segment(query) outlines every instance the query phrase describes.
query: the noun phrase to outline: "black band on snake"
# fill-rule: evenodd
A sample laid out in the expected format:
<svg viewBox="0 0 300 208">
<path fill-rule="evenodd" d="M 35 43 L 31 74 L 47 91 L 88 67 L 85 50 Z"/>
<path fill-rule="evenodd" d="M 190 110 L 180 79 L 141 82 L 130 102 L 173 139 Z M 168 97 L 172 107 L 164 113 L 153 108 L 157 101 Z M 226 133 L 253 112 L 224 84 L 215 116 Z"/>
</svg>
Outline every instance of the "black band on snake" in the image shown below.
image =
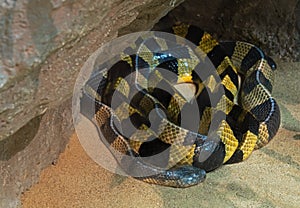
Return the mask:
<svg viewBox="0 0 300 208">
<path fill-rule="evenodd" d="M 156 37 L 154 32 L 152 38 L 138 38 L 133 45 L 120 52 L 120 60 L 108 69 L 96 69 L 84 86 L 81 102 L 81 112 L 96 124 L 99 131 L 100 137 L 107 145 L 124 171 L 129 175 L 138 179 L 151 183 L 175 187 L 187 187 L 200 183 L 205 179 L 206 173 L 215 169 L 224 164 L 240 162 L 248 158 L 253 150 L 264 146 L 275 136 L 280 124 L 280 113 L 279 108 L 275 100 L 271 95 L 273 85 L 275 62 L 254 45 L 244 42 L 218 42 L 207 33 L 194 26 L 181 24 L 164 31 L 184 38 L 193 43 L 195 47 L 185 46 L 176 37 L 170 42 Z M 175 86 L 179 83 L 192 83 L 195 87 L 195 96 L 190 101 L 180 93 Z M 205 69 L 214 68 L 213 72 Z"/>
</svg>

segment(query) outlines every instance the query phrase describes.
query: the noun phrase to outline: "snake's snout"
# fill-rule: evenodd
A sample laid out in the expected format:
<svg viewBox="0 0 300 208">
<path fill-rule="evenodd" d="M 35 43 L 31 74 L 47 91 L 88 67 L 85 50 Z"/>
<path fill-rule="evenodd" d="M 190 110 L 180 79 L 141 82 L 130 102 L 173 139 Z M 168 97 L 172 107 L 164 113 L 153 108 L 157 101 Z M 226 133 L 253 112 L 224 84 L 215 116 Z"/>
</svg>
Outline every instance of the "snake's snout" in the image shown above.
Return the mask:
<svg viewBox="0 0 300 208">
<path fill-rule="evenodd" d="M 184 166 L 175 171 L 178 177 L 179 175 L 178 187 L 188 187 L 196 185 L 204 181 L 206 177 L 206 171 L 202 169 L 192 166 Z"/>
</svg>

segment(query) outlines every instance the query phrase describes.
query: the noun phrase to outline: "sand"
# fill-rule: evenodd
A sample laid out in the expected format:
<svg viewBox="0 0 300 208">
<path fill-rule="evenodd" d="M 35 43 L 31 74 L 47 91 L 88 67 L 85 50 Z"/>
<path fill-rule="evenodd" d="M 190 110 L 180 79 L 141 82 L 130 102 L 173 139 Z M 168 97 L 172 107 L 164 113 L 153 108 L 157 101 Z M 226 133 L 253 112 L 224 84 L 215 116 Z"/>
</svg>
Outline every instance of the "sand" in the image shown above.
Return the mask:
<svg viewBox="0 0 300 208">
<path fill-rule="evenodd" d="M 226 165 L 208 174 L 204 182 L 196 186 L 184 189 L 172 188 L 152 185 L 127 177 L 117 175 L 103 168 L 88 156 L 80 143 L 76 134 L 72 136 L 65 152 L 61 154 L 57 163 L 45 169 L 41 174 L 39 183 L 24 193 L 22 197 L 22 204 L 24 208 L 47 207 L 53 208 L 76 207 L 98 208 L 105 207 L 135 208 L 188 207 L 279 207 L 296 208 L 300 207 L 300 97 L 298 92 L 300 85 L 298 78 L 300 74 L 300 63 L 281 63 L 276 74 L 276 82 L 274 94 L 280 104 L 282 115 L 282 124 L 275 138 L 265 147 L 254 152 L 246 161 L 236 164 Z"/>
</svg>

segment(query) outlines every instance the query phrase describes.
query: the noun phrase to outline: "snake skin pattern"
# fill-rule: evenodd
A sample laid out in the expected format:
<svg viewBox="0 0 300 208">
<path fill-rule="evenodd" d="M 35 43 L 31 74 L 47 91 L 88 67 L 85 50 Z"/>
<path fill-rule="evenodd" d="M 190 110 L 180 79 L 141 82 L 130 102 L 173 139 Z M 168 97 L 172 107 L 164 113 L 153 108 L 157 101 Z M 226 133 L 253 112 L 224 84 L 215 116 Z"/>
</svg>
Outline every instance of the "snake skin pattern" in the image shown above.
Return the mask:
<svg viewBox="0 0 300 208">
<path fill-rule="evenodd" d="M 275 135 L 280 125 L 280 113 L 279 108 L 275 100 L 271 95 L 276 66 L 273 60 L 265 55 L 262 50 L 251 44 L 244 42 L 218 42 L 209 34 L 194 26 L 180 24 L 162 32 L 175 34 L 195 44 L 196 48 L 184 47 L 179 44 L 171 47 L 169 43 L 159 38 L 141 38 L 120 53 L 120 60 L 108 69 L 99 70 L 91 76 L 84 87 L 81 102 L 82 113 L 94 122 L 101 133 L 101 138 L 107 145 L 124 171 L 133 177 L 151 183 L 174 187 L 187 187 L 200 183 L 205 179 L 206 173 L 215 169 L 224 164 L 240 162 L 248 158 L 254 149 L 260 148 L 267 144 Z M 173 85 L 184 82 L 194 84 L 196 91 L 193 102 L 188 101 Z M 208 62 L 212 63 L 213 73 L 209 73 L 202 69 L 209 67 Z M 197 52 L 203 58 L 196 57 Z"/>
</svg>

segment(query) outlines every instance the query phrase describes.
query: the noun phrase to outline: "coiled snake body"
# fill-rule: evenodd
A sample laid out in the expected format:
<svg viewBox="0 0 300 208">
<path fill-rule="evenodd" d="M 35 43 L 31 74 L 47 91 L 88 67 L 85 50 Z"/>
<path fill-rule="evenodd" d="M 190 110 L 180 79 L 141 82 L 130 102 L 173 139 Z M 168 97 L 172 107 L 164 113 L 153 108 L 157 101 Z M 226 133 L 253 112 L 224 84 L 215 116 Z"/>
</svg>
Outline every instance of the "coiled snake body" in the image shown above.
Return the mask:
<svg viewBox="0 0 300 208">
<path fill-rule="evenodd" d="M 196 48 L 184 47 L 180 43 L 171 47 L 169 43 L 159 38 L 138 39 L 135 45 L 127 48 L 120 54 L 120 60 L 107 70 L 103 70 L 93 74 L 85 85 L 81 102 L 81 112 L 95 122 L 101 134 L 101 138 L 106 142 L 125 172 L 134 177 L 150 183 L 176 187 L 186 187 L 197 184 L 204 180 L 206 173 L 215 169 L 226 163 L 235 163 L 247 159 L 254 149 L 262 147 L 272 139 L 278 130 L 280 122 L 280 113 L 279 108 L 275 100 L 271 95 L 273 83 L 273 72 L 276 67 L 274 61 L 268 57 L 258 48 L 251 44 L 243 42 L 217 42 L 209 34 L 194 26 L 181 24 L 165 31 L 185 38 L 195 44 Z M 196 91 L 193 101 L 188 101 L 173 85 L 180 82 L 194 83 Z M 215 69 L 212 74 L 206 71 L 210 61 Z M 200 55 L 201 59 L 195 57 L 195 53 Z M 241 87 L 239 83 L 239 75 L 242 81 Z M 152 49 L 153 45 L 160 50 Z"/>
</svg>

